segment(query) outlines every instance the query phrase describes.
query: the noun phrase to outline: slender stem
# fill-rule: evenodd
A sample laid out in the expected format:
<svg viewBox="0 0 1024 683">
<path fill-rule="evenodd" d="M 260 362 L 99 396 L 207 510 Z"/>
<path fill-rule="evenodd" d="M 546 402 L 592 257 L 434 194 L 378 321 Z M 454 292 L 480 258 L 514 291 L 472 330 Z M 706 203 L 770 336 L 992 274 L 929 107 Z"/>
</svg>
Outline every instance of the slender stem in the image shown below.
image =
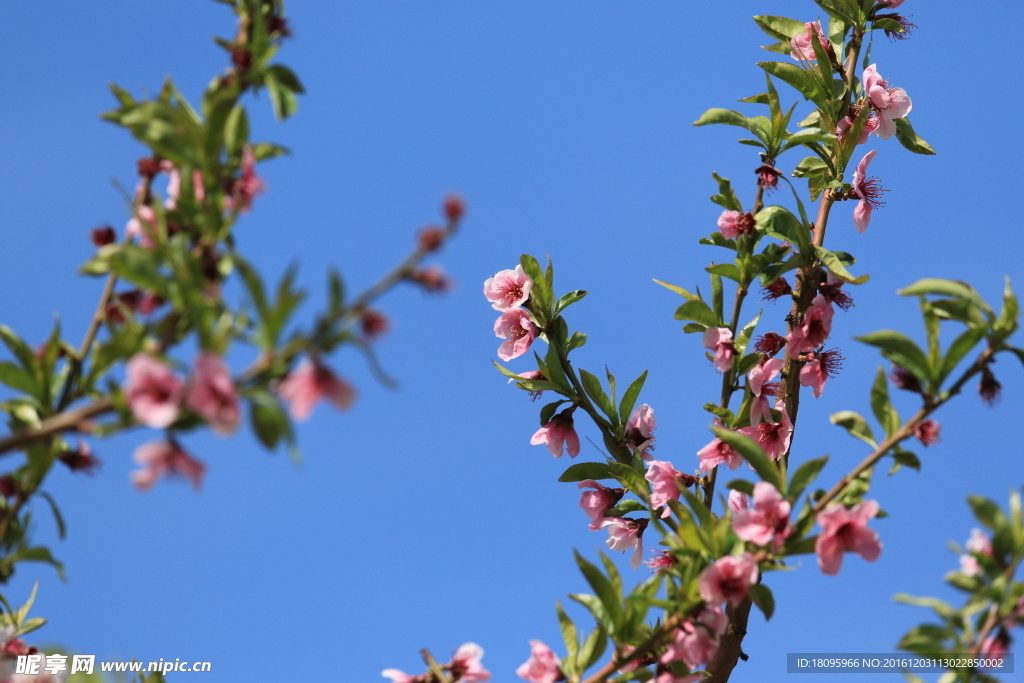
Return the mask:
<svg viewBox="0 0 1024 683">
<path fill-rule="evenodd" d="M 718 648 L 714 656 L 704 669 L 711 675 L 703 679 L 704 683 L 724 683 L 728 681 L 733 669 L 740 658 L 746 659 L 746 655 L 742 651 L 742 640 L 745 635 L 752 603 L 750 597 L 745 597 L 737 607 L 727 606 L 726 611 L 729 620 L 729 624 L 725 633 L 721 636 Z"/>
<path fill-rule="evenodd" d="M 450 683 L 450 679 L 444 674 L 440 664 L 439 666 L 428 650 L 425 648 L 420 650 L 420 653 L 433 677 L 432 683 Z"/>
<path fill-rule="evenodd" d="M 851 104 L 854 91 L 853 80 L 864 33 L 856 25 L 852 30 L 849 54 L 843 70 L 843 79 L 846 84 L 846 92 L 844 102 L 839 114 L 839 120 L 848 115 Z"/>
<path fill-rule="evenodd" d="M 654 629 L 650 636 L 625 657 L 615 656 L 604 666 L 589 677 L 583 680 L 582 683 L 602 683 L 619 670 L 631 662 L 641 658 L 645 655 L 652 654 L 654 649 L 661 644 L 662 640 L 678 626 L 681 620 L 678 616 L 672 615 L 659 627 Z"/>
<path fill-rule="evenodd" d="M 0 454 L 21 448 L 36 441 L 48 438 L 62 432 L 74 430 L 80 427 L 82 423 L 89 419 L 111 411 L 114 406 L 113 401 L 109 396 L 96 402 L 74 410 L 61 413 L 42 421 L 39 427 L 31 428 L 16 432 L 0 440 Z"/>
</svg>

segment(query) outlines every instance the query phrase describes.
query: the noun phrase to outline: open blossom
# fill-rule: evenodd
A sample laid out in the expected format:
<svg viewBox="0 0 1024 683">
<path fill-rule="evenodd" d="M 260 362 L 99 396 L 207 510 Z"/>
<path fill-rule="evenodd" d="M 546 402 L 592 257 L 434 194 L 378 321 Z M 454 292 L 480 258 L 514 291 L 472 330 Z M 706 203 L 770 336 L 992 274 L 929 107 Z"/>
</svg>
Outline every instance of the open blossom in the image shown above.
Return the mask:
<svg viewBox="0 0 1024 683">
<path fill-rule="evenodd" d="M 844 282 L 835 277 L 831 272 L 827 272 L 826 281 L 818 285 L 818 291 L 823 297 L 825 301 L 836 306 L 847 312 L 854 304 L 852 297 L 842 289 Z"/>
<path fill-rule="evenodd" d="M 827 351 L 808 353 L 808 360 L 800 371 L 799 379 L 801 386 L 812 387 L 814 397 L 818 398 L 822 395 L 825 382 L 830 378 L 835 377 L 842 365 L 844 358 L 840 354 L 838 349 L 831 349 Z"/>
<path fill-rule="evenodd" d="M 229 434 L 237 429 L 240 421 L 240 410 L 236 390 L 230 375 L 222 360 L 215 353 L 203 352 L 196 361 L 194 371 L 187 390 L 185 400 L 186 406 L 207 421 L 213 431 L 221 435 Z"/>
<path fill-rule="evenodd" d="M 697 452 L 700 463 L 700 468 L 701 472 L 709 472 L 717 466 L 721 464 L 725 464 L 732 470 L 737 469 L 744 461 L 742 457 L 728 444 L 716 436 L 709 444 Z"/>
<path fill-rule="evenodd" d="M 978 560 L 974 556 L 967 554 L 963 554 L 959 556 L 960 572 L 969 577 L 976 576 L 981 573 L 982 568 Z"/>
<path fill-rule="evenodd" d="M 579 505 L 591 520 L 589 527 L 593 531 L 599 530 L 602 526 L 606 511 L 615 506 L 625 493 L 625 489 L 619 488 L 615 489 L 607 487 L 591 479 L 587 479 L 578 483 L 578 488 L 591 488 L 596 490 L 582 492 Z"/>
<path fill-rule="evenodd" d="M 782 420 L 780 424 L 763 423 L 742 428 L 737 431 L 756 441 L 765 453 L 773 460 L 778 461 L 782 455 L 788 451 L 793 433 L 793 427 L 785 407 L 781 407 Z"/>
<path fill-rule="evenodd" d="M 719 327 L 711 327 L 706 330 L 703 336 L 703 347 L 714 353 L 713 362 L 718 371 L 725 372 L 731 370 L 735 349 L 732 342 L 732 333 L 730 329 Z"/>
<path fill-rule="evenodd" d="M 642 535 L 648 524 L 648 519 L 634 519 L 611 517 L 604 520 L 602 527 L 607 528 L 609 535 L 606 545 L 612 550 L 625 551 L 632 548 L 634 552 L 629 563 L 634 570 L 638 568 L 642 560 Z"/>
<path fill-rule="evenodd" d="M 495 322 L 494 329 L 496 336 L 506 340 L 500 345 L 497 354 L 502 360 L 509 361 L 522 355 L 528 351 L 538 332 L 527 311 L 518 307 L 504 312 Z"/>
<path fill-rule="evenodd" d="M 148 490 L 161 476 L 177 476 L 189 479 L 197 490 L 201 487 L 202 479 L 207 467 L 203 463 L 193 458 L 175 443 L 164 441 L 154 441 L 142 445 L 134 451 L 133 460 L 143 469 L 133 471 L 130 476 L 134 484 L 142 490 Z"/>
<path fill-rule="evenodd" d="M 468 683 L 483 683 L 490 680 L 490 674 L 481 663 L 484 652 L 480 646 L 471 642 L 461 645 L 453 656 L 451 662 L 446 666 L 453 680 Z"/>
<path fill-rule="evenodd" d="M 778 359 L 770 359 L 755 366 L 747 375 L 748 385 L 753 396 L 750 412 L 750 418 L 751 424 L 756 425 L 762 422 L 773 422 L 770 407 L 770 399 L 774 398 L 777 385 L 769 384 L 780 373 L 785 363 L 784 359 Z"/>
<path fill-rule="evenodd" d="M 688 487 L 694 484 L 696 480 L 693 476 L 684 474 L 674 469 L 671 462 L 654 461 L 650 465 L 644 478 L 652 484 L 652 493 L 650 497 L 651 506 L 656 509 L 661 507 L 665 508 L 661 515 L 663 519 L 672 513 L 667 504 L 669 500 L 678 500 L 680 493 L 680 485 Z"/>
<path fill-rule="evenodd" d="M 805 32 L 797 35 L 792 38 L 790 44 L 792 48 L 790 54 L 793 59 L 811 61 L 816 60 L 816 56 L 814 50 L 812 40 L 812 36 L 816 34 L 822 49 L 828 52 L 832 50 L 831 44 L 828 39 L 822 31 L 819 21 L 805 23 Z"/>
<path fill-rule="evenodd" d="M 812 305 L 805 311 L 801 325 L 795 326 L 788 337 L 789 353 L 793 356 L 815 350 L 825 342 L 830 334 L 834 310 L 820 293 L 812 301 Z"/>
<path fill-rule="evenodd" d="M 296 420 L 303 421 L 307 419 L 321 399 L 327 399 L 339 409 L 346 410 L 350 408 L 355 396 L 355 390 L 349 383 L 333 374 L 331 370 L 311 358 L 306 358 L 298 364 L 278 386 L 277 393 L 289 403 L 291 416 Z"/>
<path fill-rule="evenodd" d="M 740 539 L 761 546 L 771 543 L 772 551 L 777 553 L 793 530 L 789 517 L 791 506 L 771 483 L 762 481 L 754 486 L 753 506 L 739 511 L 732 521 L 733 530 Z"/>
<path fill-rule="evenodd" d="M 880 556 L 882 545 L 876 532 L 867 527 L 868 521 L 877 515 L 879 508 L 876 501 L 864 501 L 849 509 L 840 504 L 833 504 L 817 515 L 816 519 L 822 531 L 817 540 L 815 546 L 819 566 L 824 574 L 835 575 L 840 571 L 844 553 L 849 551 L 856 553 L 869 562 L 873 562 Z"/>
<path fill-rule="evenodd" d="M 167 366 L 148 355 L 140 353 L 133 356 L 127 363 L 127 379 L 123 388 L 129 408 L 138 422 L 147 426 L 158 429 L 166 428 L 177 420 L 179 413 L 179 406 L 183 390 L 183 382 Z"/>
<path fill-rule="evenodd" d="M 673 640 L 659 660 L 664 664 L 668 664 L 674 661 L 682 661 L 692 669 L 705 664 L 711 660 L 718 649 L 719 637 L 726 629 L 729 620 L 719 605 L 703 608 L 695 618 L 688 619 L 682 623 L 673 635 Z"/>
<path fill-rule="evenodd" d="M 549 647 L 539 640 L 530 640 L 531 654 L 529 659 L 517 668 L 516 674 L 530 683 L 554 683 L 564 678 L 560 668 L 560 660 Z"/>
<path fill-rule="evenodd" d="M 877 129 L 881 120 L 870 112 L 866 119 L 860 136 L 858 140 L 858 144 L 862 144 L 866 143 L 871 133 Z M 851 110 L 851 114 L 840 120 L 837 125 L 837 135 L 841 143 L 846 133 L 853 124 L 854 119 L 860 109 L 854 106 Z"/>
<path fill-rule="evenodd" d="M 678 563 L 675 557 L 670 551 L 661 550 L 656 552 L 654 556 L 643 563 L 650 568 L 653 574 L 673 566 Z M 630 670 L 627 665 L 627 670 Z"/>
<path fill-rule="evenodd" d="M 861 160 L 855 170 L 852 185 L 852 193 L 860 199 L 854 211 L 853 219 L 856 230 L 860 233 L 865 233 L 871 219 L 872 211 L 885 203 L 880 200 L 883 190 L 878 179 L 873 177 L 867 177 L 867 170 L 870 162 L 876 154 L 876 150 L 870 150 Z"/>
<path fill-rule="evenodd" d="M 904 117 L 912 110 L 912 101 L 902 88 L 889 87 L 888 82 L 879 75 L 874 64 L 864 69 L 862 76 L 862 82 L 865 93 L 878 112 L 879 124 L 875 132 L 881 139 L 889 139 L 896 133 L 895 119 Z"/>
<path fill-rule="evenodd" d="M 722 235 L 727 239 L 735 239 L 743 234 L 752 234 L 756 223 L 752 214 L 727 209 L 723 211 L 717 221 L 717 225 Z"/>
<path fill-rule="evenodd" d="M 721 558 L 702 572 L 698 580 L 698 587 L 705 600 L 714 605 L 728 602 L 734 607 L 738 605 L 746 595 L 748 588 L 757 582 L 759 572 L 757 563 L 749 552 L 739 557 L 729 555 Z"/>
<path fill-rule="evenodd" d="M 535 433 L 531 439 L 531 445 L 545 444 L 554 457 L 561 457 L 563 452 L 563 443 L 571 458 L 575 458 L 580 453 L 580 443 L 579 438 L 574 428 L 574 422 L 570 411 L 564 411 L 555 416 Z"/>
<path fill-rule="evenodd" d="M 643 459 L 648 461 L 653 457 L 647 452 L 653 448 L 653 442 L 657 439 L 651 434 L 657 426 L 653 410 L 648 404 L 644 404 L 633 411 L 625 427 L 625 437 L 640 452 Z"/>
<path fill-rule="evenodd" d="M 499 272 L 485 281 L 483 291 L 486 298 L 491 302 L 494 309 L 500 311 L 507 311 L 525 303 L 529 297 L 533 282 L 524 272 L 521 265 L 517 265 L 514 270 L 504 270 Z"/>
</svg>

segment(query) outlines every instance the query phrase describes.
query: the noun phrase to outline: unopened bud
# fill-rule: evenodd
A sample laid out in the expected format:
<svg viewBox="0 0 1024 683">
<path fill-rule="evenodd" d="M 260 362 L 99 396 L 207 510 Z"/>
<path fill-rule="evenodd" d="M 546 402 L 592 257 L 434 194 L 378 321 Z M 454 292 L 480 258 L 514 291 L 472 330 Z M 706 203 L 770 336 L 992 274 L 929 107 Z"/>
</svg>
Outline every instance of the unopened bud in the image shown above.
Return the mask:
<svg viewBox="0 0 1024 683">
<path fill-rule="evenodd" d="M 98 248 L 114 243 L 116 240 L 116 234 L 114 230 L 110 225 L 95 228 L 91 231 L 90 238 L 93 244 Z"/>
<path fill-rule="evenodd" d="M 435 225 L 424 227 L 418 234 L 418 242 L 421 248 L 427 251 L 436 251 L 444 242 L 446 237 L 446 233 L 444 229 Z"/>
<path fill-rule="evenodd" d="M 455 194 L 448 194 L 443 203 L 443 212 L 445 216 L 449 221 L 454 222 L 460 221 L 465 212 L 465 204 L 463 199 L 459 196 Z"/>
<path fill-rule="evenodd" d="M 1001 396 L 1001 385 L 996 379 L 990 369 L 986 366 L 982 373 L 982 377 L 979 386 L 979 394 L 983 401 L 990 406 L 994 406 L 999 400 Z"/>
</svg>

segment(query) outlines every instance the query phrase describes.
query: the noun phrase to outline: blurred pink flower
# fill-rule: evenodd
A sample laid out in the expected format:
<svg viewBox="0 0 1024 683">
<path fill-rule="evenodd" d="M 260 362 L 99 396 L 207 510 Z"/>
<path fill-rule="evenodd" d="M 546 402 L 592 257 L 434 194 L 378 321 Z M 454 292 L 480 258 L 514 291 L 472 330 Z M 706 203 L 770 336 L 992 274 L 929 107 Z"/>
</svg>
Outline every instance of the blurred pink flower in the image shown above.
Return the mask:
<svg viewBox="0 0 1024 683">
<path fill-rule="evenodd" d="M 516 674 L 530 683 L 554 683 L 564 678 L 560 668 L 560 660 L 549 647 L 539 640 L 530 640 L 531 654 L 529 659 L 517 668 Z"/>
<path fill-rule="evenodd" d="M 817 515 L 816 520 L 823 530 L 816 541 L 815 548 L 819 566 L 824 574 L 835 575 L 840 571 L 844 552 L 855 552 L 867 561 L 874 562 L 880 555 L 882 546 L 877 533 L 867 527 L 868 521 L 877 515 L 879 507 L 876 501 L 864 501 L 849 509 L 840 504 L 833 504 Z"/>
<path fill-rule="evenodd" d="M 240 410 L 236 390 L 228 370 L 221 359 L 216 354 L 206 351 L 197 358 L 192 376 L 186 393 L 185 404 L 190 409 L 206 420 L 214 432 L 221 435 L 227 435 L 236 430 L 240 422 Z"/>
<path fill-rule="evenodd" d="M 965 548 L 968 552 L 980 555 L 992 556 L 992 547 L 988 535 L 982 530 L 978 528 L 974 528 L 971 532 L 970 537 L 966 543 Z"/>
<path fill-rule="evenodd" d="M 963 554 L 959 556 L 960 572 L 967 576 L 975 576 L 981 573 L 982 569 L 981 565 L 974 556 L 967 554 Z"/>
<path fill-rule="evenodd" d="M 864 92 L 878 112 L 879 124 L 875 132 L 881 139 L 889 139 L 896 133 L 895 119 L 904 117 L 912 110 L 912 101 L 902 88 L 889 87 L 888 82 L 878 74 L 874 63 L 863 70 L 862 81 Z"/>
<path fill-rule="evenodd" d="M 633 411 L 625 427 L 625 436 L 630 443 L 640 451 L 641 456 L 645 461 L 652 458 L 648 451 L 653 449 L 653 442 L 657 439 L 652 433 L 657 426 L 653 410 L 648 404 L 644 404 Z"/>
<path fill-rule="evenodd" d="M 483 683 L 490 680 L 491 675 L 482 665 L 480 661 L 484 654 L 483 648 L 476 644 L 471 642 L 464 644 L 458 648 L 447 668 L 453 680 L 462 683 Z"/>
<path fill-rule="evenodd" d="M 867 170 L 870 162 L 876 154 L 876 150 L 870 150 L 861 160 L 855 170 L 852 185 L 852 193 L 860 199 L 854 211 L 853 217 L 856 230 L 860 233 L 865 233 L 871 219 L 872 211 L 885 203 L 880 200 L 883 190 L 878 179 L 873 177 L 867 177 Z"/>
<path fill-rule="evenodd" d="M 580 452 L 580 440 L 574 429 L 574 422 L 569 410 L 556 415 L 533 435 L 531 439 L 531 445 L 545 444 L 554 457 L 561 457 L 563 452 L 563 442 L 570 457 L 575 458 Z"/>
<path fill-rule="evenodd" d="M 518 307 L 504 312 L 496 321 L 494 326 L 495 336 L 506 340 L 499 347 L 497 354 L 503 361 L 509 361 L 522 355 L 528 351 L 538 332 L 527 311 Z"/>
<path fill-rule="evenodd" d="M 500 311 L 507 311 L 525 303 L 529 297 L 533 282 L 524 272 L 521 265 L 517 265 L 514 270 L 506 270 L 500 271 L 485 281 L 483 291 L 486 298 L 491 302 L 494 309 Z"/>
<path fill-rule="evenodd" d="M 138 236 L 140 245 L 145 248 L 150 248 L 153 246 L 157 228 L 156 223 L 156 217 L 153 209 L 148 205 L 142 204 L 136 207 L 134 216 L 127 221 L 125 228 L 126 234 L 133 238 Z"/>
<path fill-rule="evenodd" d="M 936 443 L 940 440 L 940 425 L 937 421 L 931 420 L 926 420 L 917 424 L 914 428 L 913 435 L 925 446 L 930 446 Z"/>
<path fill-rule="evenodd" d="M 341 410 L 349 410 L 355 398 L 355 390 L 349 383 L 333 374 L 332 370 L 309 358 L 304 358 L 278 386 L 277 393 L 288 402 L 293 419 L 301 421 L 308 419 L 318 402 L 325 398 Z"/>
<path fill-rule="evenodd" d="M 256 160 L 251 147 L 247 145 L 242 152 L 241 175 L 235 179 L 231 187 L 230 195 L 225 198 L 225 206 L 229 209 L 247 212 L 251 209 L 254 198 L 266 189 L 265 183 L 255 175 Z"/>
<path fill-rule="evenodd" d="M 732 333 L 730 329 L 719 327 L 710 327 L 705 332 L 702 340 L 703 346 L 714 354 L 713 363 L 718 370 L 724 373 L 731 369 L 735 350 L 732 341 Z"/>
<path fill-rule="evenodd" d="M 629 563 L 633 570 L 637 569 L 642 561 L 642 535 L 648 524 L 648 519 L 634 519 L 611 517 L 605 519 L 601 526 L 607 528 L 609 538 L 605 543 L 610 549 L 618 551 L 625 551 L 632 548 L 634 552 Z"/>
<path fill-rule="evenodd" d="M 718 649 L 719 637 L 725 630 L 729 621 L 719 605 L 703 608 L 697 617 L 685 620 L 675 632 L 674 636 L 665 653 L 660 657 L 660 662 L 667 665 L 673 661 L 683 661 L 691 669 L 705 664 L 711 660 Z M 703 677 L 698 671 L 697 676 Z"/>
<path fill-rule="evenodd" d="M 123 388 L 128 405 L 136 420 L 143 425 L 159 429 L 169 427 L 179 416 L 179 406 L 183 391 L 183 382 L 167 366 L 148 355 L 140 353 L 133 356 L 127 363 L 127 379 Z"/>
<path fill-rule="evenodd" d="M 386 669 L 380 674 L 384 677 L 390 678 L 393 683 L 416 683 L 418 677 L 414 677 L 404 673 L 396 669 Z"/>
<path fill-rule="evenodd" d="M 812 304 L 804 314 L 802 324 L 793 328 L 788 337 L 789 353 L 791 357 L 814 350 L 824 344 L 830 334 L 834 310 L 820 293 L 812 300 Z"/>
<path fill-rule="evenodd" d="M 616 505 L 625 493 L 624 489 L 614 489 L 607 487 L 591 479 L 587 479 L 578 483 L 578 488 L 593 488 L 593 491 L 586 491 L 582 493 L 579 505 L 591 520 L 589 527 L 593 531 L 599 530 L 605 518 L 605 512 Z"/>
<path fill-rule="evenodd" d="M 763 481 L 754 486 L 753 507 L 740 510 L 733 519 L 732 524 L 733 530 L 740 539 L 761 546 L 771 544 L 772 552 L 778 553 L 787 538 L 794 530 L 789 518 L 791 506 L 771 483 Z"/>
<path fill-rule="evenodd" d="M 153 441 L 139 446 L 134 453 L 133 460 L 143 469 L 133 471 L 130 476 L 134 484 L 141 490 L 148 490 L 161 476 L 177 476 L 189 479 L 196 490 L 201 489 L 202 479 L 207 467 L 203 463 L 193 458 L 179 447 L 176 443 L 164 441 Z"/>
<path fill-rule="evenodd" d="M 728 444 L 723 441 L 716 436 L 712 441 L 696 453 L 700 462 L 700 468 L 701 472 L 709 472 L 717 466 L 724 463 L 732 470 L 737 469 L 744 461 L 742 457 Z"/>
<path fill-rule="evenodd" d="M 698 579 L 698 587 L 705 600 L 712 605 L 718 605 L 726 601 L 735 608 L 746 595 L 748 587 L 758 581 L 758 566 L 751 553 L 745 553 L 739 557 L 729 555 L 721 558 L 703 571 Z"/>
<path fill-rule="evenodd" d="M 731 511 L 735 514 L 737 514 L 749 508 L 750 499 L 746 494 L 734 489 L 729 492 L 728 503 Z"/>
<path fill-rule="evenodd" d="M 763 422 L 773 422 L 770 406 L 770 399 L 774 398 L 777 385 L 770 385 L 771 381 L 780 373 L 785 363 L 784 358 L 769 359 L 755 366 L 747 375 L 748 385 L 753 396 L 750 411 L 750 420 L 752 425 L 757 425 Z"/>
</svg>

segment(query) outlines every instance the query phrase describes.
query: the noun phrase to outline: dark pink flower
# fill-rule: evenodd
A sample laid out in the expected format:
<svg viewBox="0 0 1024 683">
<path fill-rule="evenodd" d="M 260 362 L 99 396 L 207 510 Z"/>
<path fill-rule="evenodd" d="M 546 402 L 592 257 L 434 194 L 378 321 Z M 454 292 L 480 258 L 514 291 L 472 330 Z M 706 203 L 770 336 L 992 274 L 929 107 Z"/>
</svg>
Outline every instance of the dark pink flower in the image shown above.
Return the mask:
<svg viewBox="0 0 1024 683">
<path fill-rule="evenodd" d="M 137 421 L 142 424 L 154 428 L 160 429 L 168 427 L 179 417 L 179 406 L 183 391 L 183 383 L 167 366 L 148 355 L 140 353 L 133 356 L 127 363 L 127 379 L 123 388 L 128 405 Z"/>
<path fill-rule="evenodd" d="M 161 476 L 177 476 L 189 479 L 196 490 L 200 489 L 206 466 L 201 462 L 193 458 L 179 447 L 176 443 L 164 441 L 155 441 L 144 444 L 136 449 L 132 459 L 143 469 L 133 471 L 130 476 L 134 484 L 141 490 L 148 490 Z"/>
<path fill-rule="evenodd" d="M 705 600 L 713 606 L 726 602 L 735 607 L 743 600 L 750 586 L 756 583 L 759 575 L 757 563 L 749 552 L 739 557 L 729 555 L 721 558 L 703 571 L 698 579 L 698 587 Z"/>
<path fill-rule="evenodd" d="M 652 433 L 657 426 L 653 410 L 648 404 L 644 404 L 633 411 L 625 427 L 625 437 L 641 454 L 642 459 L 649 460 L 653 457 L 647 452 L 653 449 L 653 443 L 656 439 Z"/>
<path fill-rule="evenodd" d="M 504 270 L 497 273 L 485 281 L 483 291 L 486 298 L 492 302 L 492 308 L 499 311 L 506 311 L 518 307 L 528 300 L 533 283 L 531 279 L 524 272 L 521 265 L 517 265 L 514 270 Z"/>
<path fill-rule="evenodd" d="M 601 526 L 608 529 L 609 538 L 605 543 L 610 549 L 618 551 L 625 551 L 632 548 L 634 552 L 629 563 L 634 570 L 638 568 L 642 560 L 642 535 L 648 524 L 648 519 L 635 519 L 611 517 L 605 519 Z"/>
<path fill-rule="evenodd" d="M 709 472 L 717 466 L 721 464 L 725 464 L 732 470 L 737 469 L 744 461 L 742 457 L 728 444 L 716 436 L 709 444 L 697 452 L 700 463 L 700 468 L 701 472 Z"/>
<path fill-rule="evenodd" d="M 990 636 L 981 644 L 979 654 L 982 658 L 1004 658 L 1007 654 L 1012 640 L 1006 629 L 1001 626 L 996 633 Z"/>
<path fill-rule="evenodd" d="M 256 160 L 251 147 L 247 146 L 243 149 L 241 169 L 241 174 L 232 184 L 230 195 L 225 198 L 225 204 L 228 209 L 232 209 L 247 213 L 251 208 L 254 198 L 266 189 L 264 182 L 255 175 Z"/>
<path fill-rule="evenodd" d="M 926 420 L 917 424 L 914 428 L 914 435 L 924 446 L 930 446 L 936 443 L 940 440 L 940 424 L 933 420 Z"/>
<path fill-rule="evenodd" d="M 750 420 L 752 425 L 757 425 L 763 422 L 774 422 L 770 409 L 770 399 L 774 398 L 777 385 L 769 384 L 781 371 L 785 363 L 785 359 L 777 359 L 770 359 L 756 365 L 747 375 L 748 385 L 753 396 L 750 411 Z"/>
<path fill-rule="evenodd" d="M 703 608 L 697 617 L 685 620 L 675 632 L 673 639 L 665 653 L 660 658 L 661 663 L 667 665 L 674 661 L 683 661 L 691 669 L 704 665 L 712 659 L 717 651 L 719 643 L 719 637 L 724 631 L 728 623 L 728 619 L 719 605 Z"/>
<path fill-rule="evenodd" d="M 580 452 L 580 440 L 574 429 L 574 422 L 570 411 L 564 411 L 555 416 L 532 436 L 531 445 L 545 444 L 554 457 L 561 457 L 563 452 L 563 443 L 570 457 L 575 458 Z"/>
<path fill-rule="evenodd" d="M 626 491 L 621 488 L 615 489 L 607 487 L 591 479 L 587 479 L 578 483 L 578 488 L 593 488 L 593 491 L 586 491 L 582 493 L 579 505 L 591 520 L 590 529 L 595 531 L 600 529 L 605 518 L 605 512 L 616 505 Z"/>
<path fill-rule="evenodd" d="M 790 43 L 792 48 L 790 53 L 791 57 L 799 61 L 813 61 L 817 59 L 813 48 L 812 36 L 816 34 L 819 40 L 821 46 L 827 53 L 831 48 L 831 44 L 828 39 L 822 31 L 819 22 L 815 22 L 805 23 L 805 32 L 797 35 L 792 38 Z"/>
<path fill-rule="evenodd" d="M 768 332 L 758 338 L 753 347 L 753 352 L 763 353 L 772 356 L 785 347 L 787 343 L 787 339 L 774 332 Z"/>
<path fill-rule="evenodd" d="M 831 272 L 827 272 L 826 282 L 819 284 L 818 291 L 823 297 L 826 302 L 833 304 L 846 311 L 854 305 L 852 297 L 842 289 L 844 282 L 836 278 Z"/>
<path fill-rule="evenodd" d="M 763 423 L 742 428 L 736 431 L 755 440 L 769 457 L 773 460 L 778 461 L 780 457 L 788 451 L 793 431 L 793 427 L 785 407 L 780 405 L 780 411 L 782 415 L 782 420 L 780 424 Z"/>
<path fill-rule="evenodd" d="M 459 647 L 447 667 L 454 681 L 466 683 L 483 683 L 490 680 L 491 675 L 482 665 L 480 661 L 485 651 L 478 645 L 470 642 Z"/>
<path fill-rule="evenodd" d="M 560 668 L 560 660 L 549 647 L 539 640 L 530 640 L 531 654 L 529 659 L 517 668 L 516 672 L 518 676 L 532 683 L 554 683 L 564 678 Z"/>
<path fill-rule="evenodd" d="M 789 353 L 791 357 L 814 350 L 824 344 L 830 334 L 834 309 L 819 293 L 812 301 L 812 305 L 805 311 L 801 325 L 795 326 L 788 337 Z"/>
<path fill-rule="evenodd" d="M 101 462 L 95 457 L 87 443 L 79 439 L 77 449 L 63 452 L 57 457 L 73 472 L 82 472 L 88 475 L 93 475 L 99 469 Z"/>
<path fill-rule="evenodd" d="M 652 573 L 656 573 L 676 565 L 677 561 L 674 555 L 670 551 L 661 550 L 655 552 L 655 555 L 644 563 L 651 569 Z"/>
<path fill-rule="evenodd" d="M 817 515 L 816 520 L 823 530 L 816 541 L 815 548 L 819 566 L 824 574 L 835 575 L 840 571 L 844 552 L 854 552 L 869 562 L 875 561 L 880 555 L 882 546 L 877 533 L 867 527 L 868 521 L 877 515 L 879 507 L 876 501 L 864 501 L 849 509 L 840 504 L 833 504 Z"/>
<path fill-rule="evenodd" d="M 502 360 L 509 361 L 522 355 L 528 351 L 538 332 L 527 311 L 520 308 L 514 308 L 503 313 L 495 322 L 494 329 L 496 336 L 506 340 L 500 345 L 497 354 Z"/>
<path fill-rule="evenodd" d="M 878 113 L 879 119 L 879 125 L 875 132 L 881 139 L 889 139 L 896 133 L 895 119 L 904 117 L 912 110 L 912 101 L 902 88 L 889 87 L 888 82 L 879 75 L 873 63 L 865 69 L 862 75 L 862 83 L 865 95 L 869 98 Z"/>
<path fill-rule="evenodd" d="M 842 366 L 842 361 L 846 359 L 840 355 L 839 349 L 831 349 L 827 351 L 809 353 L 807 362 L 800 371 L 799 379 L 801 386 L 812 387 L 814 397 L 819 398 L 823 392 L 824 383 L 830 378 L 834 378 Z"/>
<path fill-rule="evenodd" d="M 732 333 L 730 329 L 721 327 L 711 327 L 706 330 L 702 338 L 703 346 L 714 354 L 713 363 L 718 370 L 724 373 L 731 369 L 735 350 L 732 341 Z"/>
<path fill-rule="evenodd" d="M 771 544 L 772 551 L 777 553 L 793 530 L 789 517 L 791 506 L 771 483 L 762 481 L 755 485 L 753 498 L 754 506 L 739 511 L 733 519 L 732 524 L 733 530 L 740 539 L 761 546 Z"/>
<path fill-rule="evenodd" d="M 860 199 L 854 211 L 854 225 L 859 233 L 865 233 L 871 218 L 872 211 L 885 203 L 880 200 L 883 190 L 878 179 L 873 177 L 867 177 L 867 167 L 876 154 L 876 150 L 871 150 L 861 160 L 855 170 L 852 185 L 852 194 Z"/>
<path fill-rule="evenodd" d="M 314 360 L 306 358 L 298 364 L 278 386 L 277 393 L 289 403 L 291 416 L 300 422 L 308 419 L 318 402 L 326 398 L 340 410 L 349 410 L 355 398 L 355 390 L 349 383 L 333 374 L 331 370 Z"/>
<path fill-rule="evenodd" d="M 216 434 L 227 435 L 236 430 L 240 422 L 240 409 L 236 390 L 228 370 L 221 359 L 215 354 L 207 351 L 200 354 L 196 361 L 193 373 L 186 393 L 185 402 L 186 406 L 205 420 Z"/>
</svg>

